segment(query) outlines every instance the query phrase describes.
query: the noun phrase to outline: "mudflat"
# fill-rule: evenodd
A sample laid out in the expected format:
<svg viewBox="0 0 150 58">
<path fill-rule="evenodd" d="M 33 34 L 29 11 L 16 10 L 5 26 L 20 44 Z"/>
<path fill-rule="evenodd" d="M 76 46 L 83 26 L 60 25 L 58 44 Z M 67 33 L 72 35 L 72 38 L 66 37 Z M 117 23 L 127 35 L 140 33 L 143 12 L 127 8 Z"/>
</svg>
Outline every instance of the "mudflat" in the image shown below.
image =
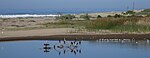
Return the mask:
<svg viewBox="0 0 150 58">
<path fill-rule="evenodd" d="M 126 39 L 141 40 L 145 40 L 150 39 L 150 34 L 125 34 L 121 33 L 123 34 L 119 33 L 105 33 L 101 34 L 89 32 L 89 33 L 84 32 L 86 33 L 70 33 L 68 32 L 75 29 L 69 28 L 56 28 L 54 29 L 42 29 L 32 30 L 28 30 L 12 31 L 7 31 L 2 34 L 1 33 L 0 40 L 1 41 L 7 41 L 22 40 L 65 40 L 63 39 L 68 40 L 72 40 L 76 39 L 81 40 L 89 40 L 104 39 Z"/>
</svg>

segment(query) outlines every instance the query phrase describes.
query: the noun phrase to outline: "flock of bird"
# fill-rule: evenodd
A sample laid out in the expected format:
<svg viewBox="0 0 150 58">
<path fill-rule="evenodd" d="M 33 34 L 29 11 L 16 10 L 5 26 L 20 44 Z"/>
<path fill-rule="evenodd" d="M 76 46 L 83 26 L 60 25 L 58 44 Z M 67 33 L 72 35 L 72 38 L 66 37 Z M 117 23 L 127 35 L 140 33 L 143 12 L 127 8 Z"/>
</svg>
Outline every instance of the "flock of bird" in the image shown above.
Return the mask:
<svg viewBox="0 0 150 58">
<path fill-rule="evenodd" d="M 54 50 L 58 52 L 59 52 L 59 56 L 62 52 L 65 54 L 67 53 L 65 52 L 70 52 L 75 54 L 76 56 L 77 53 L 81 53 L 81 50 L 79 46 L 81 45 L 81 41 L 73 40 L 75 41 L 67 41 L 64 39 L 65 40 L 60 41 L 62 40 L 59 40 L 59 43 L 57 43 L 52 46 L 50 46 L 50 45 L 47 40 L 46 43 L 45 42 L 43 49 L 45 53 L 46 51 L 46 53 L 51 51 L 49 50 Z"/>
</svg>

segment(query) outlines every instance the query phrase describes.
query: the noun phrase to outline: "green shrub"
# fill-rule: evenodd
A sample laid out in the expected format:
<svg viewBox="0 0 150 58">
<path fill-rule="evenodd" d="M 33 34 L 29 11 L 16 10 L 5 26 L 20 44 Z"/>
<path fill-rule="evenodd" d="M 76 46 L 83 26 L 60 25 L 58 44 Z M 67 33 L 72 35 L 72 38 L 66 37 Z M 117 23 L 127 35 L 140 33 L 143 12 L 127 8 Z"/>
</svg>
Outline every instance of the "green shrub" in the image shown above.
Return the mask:
<svg viewBox="0 0 150 58">
<path fill-rule="evenodd" d="M 119 14 L 118 14 L 116 14 L 115 13 L 114 18 L 119 18 L 123 16 Z"/>
<path fill-rule="evenodd" d="M 66 15 L 60 16 L 59 19 L 65 20 L 74 19 L 76 17 L 73 15 L 68 14 Z"/>
<path fill-rule="evenodd" d="M 102 18 L 99 14 L 97 17 L 98 18 Z"/>
<path fill-rule="evenodd" d="M 110 15 L 106 16 L 109 17 L 113 17 Z"/>
<path fill-rule="evenodd" d="M 135 14 L 135 12 L 130 10 L 125 13 L 127 14 L 133 14 L 131 15 Z"/>
</svg>

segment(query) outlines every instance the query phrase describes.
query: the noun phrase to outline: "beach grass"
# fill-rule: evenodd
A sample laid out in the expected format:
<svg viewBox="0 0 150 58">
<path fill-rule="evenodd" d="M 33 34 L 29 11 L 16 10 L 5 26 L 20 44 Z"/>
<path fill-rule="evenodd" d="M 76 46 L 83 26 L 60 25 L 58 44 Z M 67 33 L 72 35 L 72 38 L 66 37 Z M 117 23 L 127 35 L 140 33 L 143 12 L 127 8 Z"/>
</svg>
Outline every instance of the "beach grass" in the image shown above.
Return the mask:
<svg viewBox="0 0 150 58">
<path fill-rule="evenodd" d="M 150 26 L 140 25 L 120 25 L 113 27 L 108 30 L 111 30 L 115 32 L 136 32 L 141 33 L 142 32 L 147 33 L 145 32 L 150 32 Z"/>
<path fill-rule="evenodd" d="M 146 18 L 139 18 L 133 17 L 135 18 L 108 18 L 98 19 L 90 22 L 90 24 L 85 27 L 88 29 L 103 30 L 109 30 L 113 32 L 139 32 L 137 33 L 144 32 L 150 32 L 150 25 L 147 23 L 150 23 L 150 22 L 146 21 L 150 19 Z M 145 23 L 141 23 L 139 24 L 140 20 L 141 21 Z"/>
</svg>

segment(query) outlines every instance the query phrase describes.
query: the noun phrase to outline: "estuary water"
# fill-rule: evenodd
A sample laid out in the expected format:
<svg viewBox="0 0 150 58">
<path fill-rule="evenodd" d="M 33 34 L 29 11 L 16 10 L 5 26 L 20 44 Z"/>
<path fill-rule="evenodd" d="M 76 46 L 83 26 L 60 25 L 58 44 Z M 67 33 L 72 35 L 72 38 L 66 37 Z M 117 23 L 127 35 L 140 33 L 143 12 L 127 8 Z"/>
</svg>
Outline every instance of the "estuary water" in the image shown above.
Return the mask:
<svg viewBox="0 0 150 58">
<path fill-rule="evenodd" d="M 150 45 L 149 41 L 100 41 L 96 40 L 90 41 L 83 41 L 79 42 L 71 41 L 56 41 L 38 40 L 34 40 L 32 41 L 16 41 L 4 42 L 0 42 L 0 58 L 149 58 L 150 56 Z"/>
</svg>

